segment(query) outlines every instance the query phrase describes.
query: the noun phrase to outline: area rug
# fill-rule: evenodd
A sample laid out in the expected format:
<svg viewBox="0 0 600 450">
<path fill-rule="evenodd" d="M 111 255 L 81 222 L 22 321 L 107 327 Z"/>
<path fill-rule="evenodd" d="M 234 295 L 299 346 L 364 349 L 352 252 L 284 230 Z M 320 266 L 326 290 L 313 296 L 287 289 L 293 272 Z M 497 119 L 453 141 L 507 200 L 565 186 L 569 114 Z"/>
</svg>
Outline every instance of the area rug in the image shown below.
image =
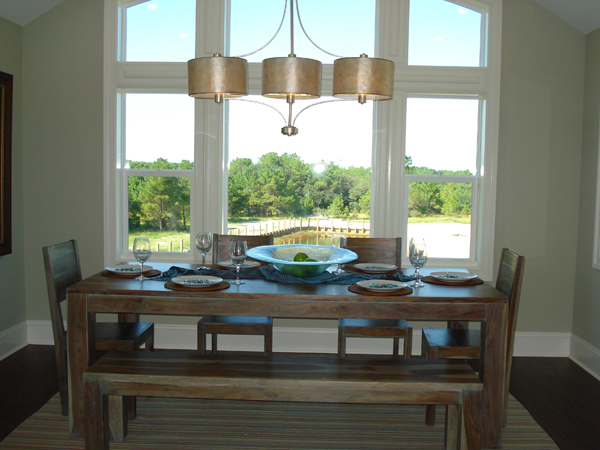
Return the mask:
<svg viewBox="0 0 600 450">
<path fill-rule="evenodd" d="M 425 406 L 370 405 L 224 401 L 138 398 L 138 418 L 130 423 L 128 436 L 125 443 L 111 443 L 110 448 L 116 450 L 242 449 L 265 450 L 271 449 L 284 450 L 366 450 L 443 449 L 443 407 L 437 407 L 436 426 L 430 427 L 424 426 Z M 58 394 L 0 443 L 0 449 L 57 449 L 64 450 L 84 448 L 82 439 L 70 438 L 68 430 L 68 418 L 61 415 Z M 518 401 L 511 397 L 509 402 L 508 421 L 503 437 L 504 450 L 557 450 L 558 448 Z"/>
</svg>

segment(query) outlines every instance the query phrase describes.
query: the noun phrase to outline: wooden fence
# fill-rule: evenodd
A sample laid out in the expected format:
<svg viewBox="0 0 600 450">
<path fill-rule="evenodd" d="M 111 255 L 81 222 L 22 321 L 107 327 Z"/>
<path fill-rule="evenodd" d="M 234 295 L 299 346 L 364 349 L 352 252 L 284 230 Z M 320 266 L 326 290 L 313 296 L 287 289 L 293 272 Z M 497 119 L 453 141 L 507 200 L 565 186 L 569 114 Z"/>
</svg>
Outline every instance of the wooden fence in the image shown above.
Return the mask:
<svg viewBox="0 0 600 450">
<path fill-rule="evenodd" d="M 272 235 L 276 237 L 306 231 L 311 231 L 319 233 L 336 232 L 342 232 L 347 234 L 370 235 L 370 220 L 363 219 L 359 222 L 352 222 L 348 220 L 342 219 L 302 218 L 293 218 L 274 221 L 265 221 L 230 227 L 228 231 L 229 235 Z"/>
</svg>

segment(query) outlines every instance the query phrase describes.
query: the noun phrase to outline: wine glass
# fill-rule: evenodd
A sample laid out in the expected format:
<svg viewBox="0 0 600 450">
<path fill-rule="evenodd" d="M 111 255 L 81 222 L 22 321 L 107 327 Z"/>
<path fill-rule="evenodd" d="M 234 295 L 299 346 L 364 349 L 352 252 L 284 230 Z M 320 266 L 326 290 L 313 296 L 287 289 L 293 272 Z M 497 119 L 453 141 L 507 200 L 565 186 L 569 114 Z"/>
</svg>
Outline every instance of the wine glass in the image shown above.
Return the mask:
<svg viewBox="0 0 600 450">
<path fill-rule="evenodd" d="M 344 234 L 339 233 L 335 233 L 333 234 L 332 235 L 332 244 L 330 244 L 334 247 L 341 248 L 345 248 L 346 246 L 346 235 Z M 337 264 L 337 268 L 334 272 L 334 273 L 339 274 L 343 273 L 343 271 L 340 264 Z"/>
<path fill-rule="evenodd" d="M 151 254 L 150 240 L 146 237 L 136 237 L 134 240 L 133 249 L 133 253 L 136 259 L 141 265 L 141 271 L 139 276 L 134 279 L 142 281 L 148 278 L 143 276 L 144 269 L 143 267 L 144 263 L 150 258 Z"/>
<path fill-rule="evenodd" d="M 246 283 L 240 280 L 240 268 L 243 263 L 247 258 L 247 242 L 245 241 L 235 240 L 231 242 L 230 249 L 230 256 L 236 267 L 237 280 L 232 284 L 239 285 Z"/>
<path fill-rule="evenodd" d="M 202 256 L 202 266 L 198 269 L 209 269 L 205 264 L 206 253 L 209 252 L 212 246 L 212 232 L 197 232 L 196 237 L 196 247 Z"/>
<path fill-rule="evenodd" d="M 409 258 L 411 263 L 415 269 L 415 274 L 416 280 L 413 286 L 416 287 L 421 287 L 426 285 L 420 281 L 420 275 L 419 271 L 422 266 L 426 263 L 427 259 L 427 253 L 424 239 L 420 238 L 411 238 L 409 246 Z"/>
</svg>

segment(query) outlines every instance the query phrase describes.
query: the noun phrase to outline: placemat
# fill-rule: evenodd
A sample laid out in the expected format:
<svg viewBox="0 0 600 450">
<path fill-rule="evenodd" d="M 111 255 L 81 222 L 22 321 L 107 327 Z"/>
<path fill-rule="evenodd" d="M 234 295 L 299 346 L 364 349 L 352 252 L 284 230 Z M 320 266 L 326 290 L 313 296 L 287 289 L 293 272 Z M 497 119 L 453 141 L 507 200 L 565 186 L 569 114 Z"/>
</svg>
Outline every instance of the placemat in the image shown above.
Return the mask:
<svg viewBox="0 0 600 450">
<path fill-rule="evenodd" d="M 222 290 L 226 289 L 230 287 L 230 283 L 224 281 L 214 284 L 210 286 L 203 287 L 195 286 L 189 286 L 181 285 L 170 281 L 164 284 L 167 289 L 174 290 L 192 292 L 202 292 Z"/>
<path fill-rule="evenodd" d="M 458 282 L 454 281 L 446 281 L 435 278 L 431 276 L 424 276 L 421 280 L 428 283 L 433 284 L 451 286 L 469 286 L 482 284 L 485 282 L 478 277 L 467 280 Z"/>
<path fill-rule="evenodd" d="M 118 274 L 105 269 L 101 273 L 101 275 L 106 277 L 113 278 L 126 278 L 130 279 L 138 277 L 140 273 L 126 273 Z M 143 277 L 155 277 L 161 274 L 161 271 L 154 269 L 143 273 Z"/>
<path fill-rule="evenodd" d="M 358 285 L 350 285 L 347 289 L 351 292 L 362 295 L 375 296 L 400 296 L 409 294 L 413 292 L 412 288 L 407 286 L 396 291 L 386 292 L 372 291 L 362 287 Z"/>
</svg>

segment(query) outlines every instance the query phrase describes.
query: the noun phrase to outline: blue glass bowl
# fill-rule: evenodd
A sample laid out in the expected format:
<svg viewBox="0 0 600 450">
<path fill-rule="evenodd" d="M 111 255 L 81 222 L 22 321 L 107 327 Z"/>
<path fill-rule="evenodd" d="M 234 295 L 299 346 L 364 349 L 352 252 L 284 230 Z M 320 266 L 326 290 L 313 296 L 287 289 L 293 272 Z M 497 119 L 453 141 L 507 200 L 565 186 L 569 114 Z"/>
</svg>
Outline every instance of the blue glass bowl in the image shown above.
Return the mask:
<svg viewBox="0 0 600 450">
<path fill-rule="evenodd" d="M 273 264 L 282 273 L 301 278 L 313 277 L 322 274 L 331 264 L 344 264 L 355 260 L 359 257 L 350 250 L 328 246 L 297 244 L 288 244 L 286 245 L 278 245 L 260 246 L 249 249 L 247 253 L 250 258 L 264 262 Z M 294 258 L 297 253 L 304 253 L 308 255 L 308 258 L 315 259 L 317 262 L 302 262 L 294 261 Z"/>
</svg>

